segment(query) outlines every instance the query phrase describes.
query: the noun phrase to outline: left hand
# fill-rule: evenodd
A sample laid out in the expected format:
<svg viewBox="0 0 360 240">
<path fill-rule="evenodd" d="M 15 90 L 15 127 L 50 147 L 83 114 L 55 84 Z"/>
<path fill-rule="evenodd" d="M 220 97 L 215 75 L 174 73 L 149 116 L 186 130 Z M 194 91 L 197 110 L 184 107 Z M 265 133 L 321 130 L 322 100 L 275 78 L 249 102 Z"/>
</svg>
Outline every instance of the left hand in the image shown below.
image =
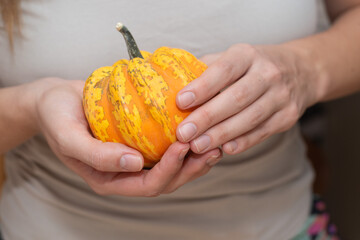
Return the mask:
<svg viewBox="0 0 360 240">
<path fill-rule="evenodd" d="M 272 46 L 253 46 L 242 44 L 238 44 L 221 53 L 205 56 L 202 60 L 208 64 L 208 68 L 199 78 L 194 80 L 178 93 L 176 102 L 179 108 L 186 109 L 196 106 L 200 106 L 189 115 L 177 128 L 177 138 L 183 142 L 190 142 L 192 151 L 196 153 L 203 153 L 219 146 L 223 146 L 223 151 L 228 154 L 237 154 L 261 142 L 272 135 L 286 130 L 292 127 L 303 113 L 305 109 L 316 102 L 317 92 L 317 84 L 314 80 L 312 65 L 302 60 L 300 55 L 288 48 L 280 45 Z"/>
</svg>

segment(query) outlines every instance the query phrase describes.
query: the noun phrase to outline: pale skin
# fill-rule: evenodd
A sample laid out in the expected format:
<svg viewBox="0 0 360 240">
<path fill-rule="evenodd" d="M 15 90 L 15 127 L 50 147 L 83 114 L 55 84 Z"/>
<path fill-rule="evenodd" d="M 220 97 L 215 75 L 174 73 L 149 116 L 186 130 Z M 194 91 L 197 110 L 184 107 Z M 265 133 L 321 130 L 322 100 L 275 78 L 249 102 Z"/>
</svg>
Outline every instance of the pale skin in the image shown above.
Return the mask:
<svg viewBox="0 0 360 240">
<path fill-rule="evenodd" d="M 308 107 L 316 103 L 344 96 L 360 90 L 360 44 L 360 0 L 329 0 L 327 3 L 329 14 L 335 22 L 328 31 L 302 39 L 278 45 L 256 46 L 241 44 L 230 47 L 227 51 L 202 57 L 209 67 L 202 76 L 195 80 L 178 93 L 177 102 L 179 109 L 200 106 L 180 124 L 176 132 L 179 141 L 170 146 L 159 163 L 150 170 L 142 170 L 143 158 L 139 152 L 123 145 L 115 143 L 103 143 L 93 138 L 89 131 L 81 105 L 82 90 L 84 82 L 49 78 L 10 88 L 0 89 L 0 131 L 3 135 L 0 139 L 0 153 L 4 153 L 33 136 L 40 133 L 44 135 L 53 151 L 64 164 L 84 179 L 95 192 L 104 195 L 153 196 L 172 192 L 188 182 L 206 174 L 221 158 L 220 145 L 227 154 L 240 153 L 273 135 L 287 130 L 293 126 Z"/>
</svg>

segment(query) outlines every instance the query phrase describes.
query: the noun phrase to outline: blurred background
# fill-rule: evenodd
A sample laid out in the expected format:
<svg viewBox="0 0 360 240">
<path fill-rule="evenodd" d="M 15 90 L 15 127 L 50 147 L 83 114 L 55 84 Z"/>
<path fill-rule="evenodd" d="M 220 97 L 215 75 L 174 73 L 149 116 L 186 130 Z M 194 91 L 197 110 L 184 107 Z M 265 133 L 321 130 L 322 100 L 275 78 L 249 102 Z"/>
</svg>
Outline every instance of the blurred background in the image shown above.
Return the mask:
<svg viewBox="0 0 360 240">
<path fill-rule="evenodd" d="M 326 154 L 325 156 L 329 165 L 330 173 L 330 178 L 324 195 L 328 201 L 331 213 L 334 220 L 337 224 L 340 232 L 344 239 L 360 239 L 360 232 L 357 225 L 359 224 L 360 212 L 360 144 L 359 138 L 360 136 L 360 113 L 359 109 L 360 103 L 360 94 L 355 95 L 341 100 L 335 101 L 325 105 L 327 117 L 327 129 L 325 137 L 324 148 Z"/>
<path fill-rule="evenodd" d="M 360 128 L 360 113 L 359 109 L 360 103 L 360 93 L 352 96 L 324 104 L 313 106 L 304 116 L 301 122 L 303 134 L 308 144 L 308 154 L 313 164 L 317 174 L 314 186 L 315 192 L 323 196 L 328 205 L 332 220 L 337 226 L 341 237 L 345 240 L 360 239 L 360 232 L 358 228 L 360 213 Z"/>
</svg>

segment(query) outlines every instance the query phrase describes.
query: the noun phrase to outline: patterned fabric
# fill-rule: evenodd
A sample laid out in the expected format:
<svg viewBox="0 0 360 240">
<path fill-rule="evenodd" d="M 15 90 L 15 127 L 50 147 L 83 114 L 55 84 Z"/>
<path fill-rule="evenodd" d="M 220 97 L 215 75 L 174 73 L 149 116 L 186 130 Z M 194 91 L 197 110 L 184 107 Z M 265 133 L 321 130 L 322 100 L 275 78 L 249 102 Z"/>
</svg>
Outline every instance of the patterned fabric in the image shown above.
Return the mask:
<svg viewBox="0 0 360 240">
<path fill-rule="evenodd" d="M 328 212 L 326 210 L 326 206 L 324 201 L 319 198 L 320 197 L 315 196 L 313 202 L 311 215 L 306 222 L 301 232 L 294 238 L 291 240 L 340 240 L 337 234 L 337 230 L 336 226 L 329 221 L 330 219 Z"/>
</svg>

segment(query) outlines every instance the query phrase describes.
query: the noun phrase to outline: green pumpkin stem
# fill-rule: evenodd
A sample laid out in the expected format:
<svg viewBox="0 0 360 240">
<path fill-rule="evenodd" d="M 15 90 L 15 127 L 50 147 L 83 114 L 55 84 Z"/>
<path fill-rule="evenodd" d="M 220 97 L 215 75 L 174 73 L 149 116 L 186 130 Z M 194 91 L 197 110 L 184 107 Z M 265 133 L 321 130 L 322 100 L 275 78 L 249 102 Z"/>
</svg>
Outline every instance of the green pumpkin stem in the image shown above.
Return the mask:
<svg viewBox="0 0 360 240">
<path fill-rule="evenodd" d="M 143 58 L 143 57 L 133 37 L 128 29 L 121 23 L 117 23 L 116 28 L 123 36 L 125 40 L 130 59 L 137 58 Z"/>
</svg>

